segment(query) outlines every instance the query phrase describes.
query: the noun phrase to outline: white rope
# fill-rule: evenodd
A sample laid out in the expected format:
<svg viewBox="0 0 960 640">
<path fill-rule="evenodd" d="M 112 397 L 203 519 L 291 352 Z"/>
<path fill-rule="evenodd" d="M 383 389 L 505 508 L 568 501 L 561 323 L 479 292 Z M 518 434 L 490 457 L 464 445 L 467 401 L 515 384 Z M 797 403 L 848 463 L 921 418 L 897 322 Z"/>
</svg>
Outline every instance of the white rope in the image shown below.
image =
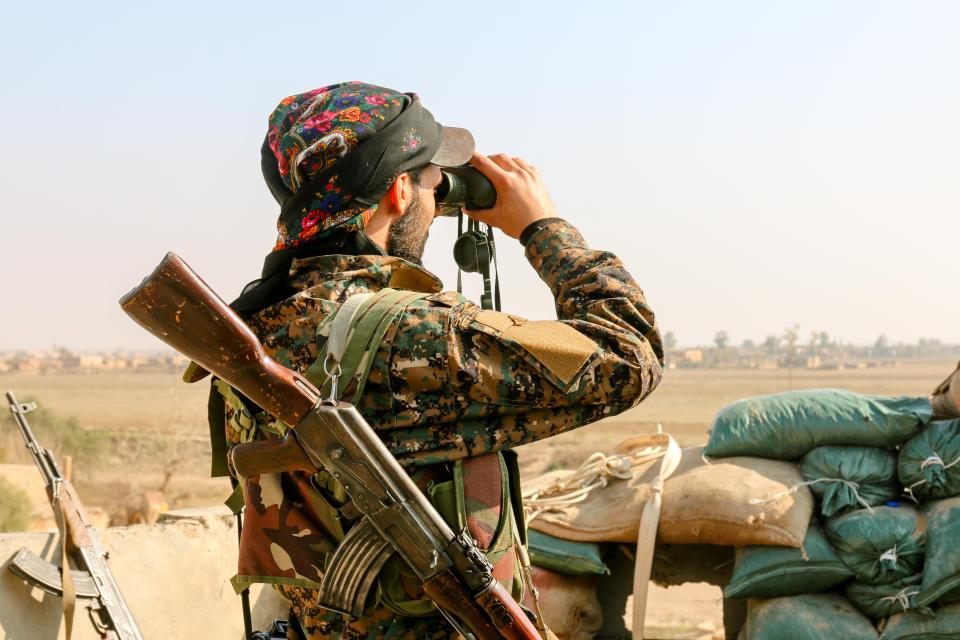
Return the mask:
<svg viewBox="0 0 960 640">
<path fill-rule="evenodd" d="M 524 507 L 531 512 L 526 521 L 530 522 L 543 513 L 559 511 L 583 501 L 596 489 L 606 487 L 612 479 L 630 480 L 635 476 L 634 467 L 650 462 L 662 457 L 666 452 L 666 446 L 651 446 L 638 449 L 628 454 L 609 456 L 599 452 L 591 455 L 576 470 L 544 487 L 523 494 Z"/>
<path fill-rule="evenodd" d="M 749 503 L 754 505 L 763 504 L 775 501 L 781 498 L 795 493 L 801 488 L 805 486 L 810 486 L 814 484 L 832 482 L 844 484 L 852 491 L 857 501 L 871 513 L 874 511 L 872 506 L 860 496 L 858 490 L 860 486 L 857 482 L 839 478 L 818 478 L 818 479 L 797 483 L 785 491 L 776 494 L 771 497 L 764 499 L 754 498 L 749 500 Z"/>
<path fill-rule="evenodd" d="M 937 454 L 933 454 L 925 459 L 920 465 L 920 470 L 923 471 L 929 466 L 940 466 L 945 471 L 960 463 L 960 456 L 948 464 L 945 464 L 941 457 Z M 916 487 L 921 486 L 927 483 L 926 477 L 912 484 L 905 489 L 908 495 L 915 503 L 919 503 L 913 492 Z"/>
<path fill-rule="evenodd" d="M 919 595 L 919 589 L 912 591 L 910 590 L 916 587 L 908 587 L 903 589 L 893 596 L 882 597 L 880 601 L 886 601 L 895 602 L 901 606 L 903 613 L 912 608 L 910 598 Z"/>
<path fill-rule="evenodd" d="M 879 559 L 880 562 L 889 561 L 895 564 L 897 563 L 898 559 L 897 547 L 895 546 L 889 549 L 882 553 Z"/>
</svg>

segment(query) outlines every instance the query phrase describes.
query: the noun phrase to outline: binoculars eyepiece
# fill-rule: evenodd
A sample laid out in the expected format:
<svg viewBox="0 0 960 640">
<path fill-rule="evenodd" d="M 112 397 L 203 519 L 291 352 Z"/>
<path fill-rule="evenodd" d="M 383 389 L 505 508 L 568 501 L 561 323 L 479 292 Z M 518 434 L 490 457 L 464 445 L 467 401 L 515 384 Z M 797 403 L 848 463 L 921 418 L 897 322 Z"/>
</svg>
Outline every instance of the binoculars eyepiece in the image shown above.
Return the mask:
<svg viewBox="0 0 960 640">
<path fill-rule="evenodd" d="M 462 208 L 471 210 L 492 208 L 496 202 L 496 192 L 492 183 L 480 172 L 472 166 L 465 165 L 457 167 L 446 167 L 441 170 L 442 178 L 440 185 L 435 189 L 435 200 L 442 216 L 456 216 Z"/>
</svg>

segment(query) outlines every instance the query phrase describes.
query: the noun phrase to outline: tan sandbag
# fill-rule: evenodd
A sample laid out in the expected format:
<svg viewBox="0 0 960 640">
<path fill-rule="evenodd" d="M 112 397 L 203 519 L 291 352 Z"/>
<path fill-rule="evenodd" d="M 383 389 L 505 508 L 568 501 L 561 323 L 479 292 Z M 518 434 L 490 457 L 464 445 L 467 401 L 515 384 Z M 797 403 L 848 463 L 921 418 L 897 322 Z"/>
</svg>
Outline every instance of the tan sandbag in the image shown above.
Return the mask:
<svg viewBox="0 0 960 640">
<path fill-rule="evenodd" d="M 532 576 L 533 582 L 539 593 L 539 604 L 546 626 L 561 640 L 593 640 L 602 625 L 602 611 L 596 592 L 596 578 L 592 576 L 568 576 L 538 567 L 532 567 Z M 534 605 L 531 596 L 528 592 L 522 603 L 533 611 Z"/>
<path fill-rule="evenodd" d="M 814 500 L 797 466 L 793 463 L 759 458 L 733 457 L 706 464 L 700 459 L 701 449 L 687 449 L 688 455 L 665 486 L 658 540 L 665 543 L 684 544 L 709 544 L 731 546 L 765 545 L 798 547 L 802 545 L 814 507 Z"/>
<path fill-rule="evenodd" d="M 737 546 L 764 545 L 800 547 L 815 505 L 814 501 L 796 465 L 788 462 L 744 457 L 725 458 L 708 464 L 702 460 L 702 447 L 683 449 L 680 465 L 665 483 L 658 535 L 658 542 L 684 544 L 707 544 Z M 636 542 L 641 510 L 652 490 L 649 483 L 658 472 L 658 461 L 652 461 L 636 470 L 635 476 L 628 480 L 612 479 L 606 487 L 595 489 L 582 501 L 555 511 L 544 512 L 529 523 L 531 528 L 565 539 L 588 541 Z M 545 477 L 525 483 L 525 493 L 547 484 L 571 472 L 555 471 Z"/>
<path fill-rule="evenodd" d="M 624 440 L 605 456 L 595 454 L 589 458 L 599 458 L 599 466 L 605 470 L 602 482 L 591 481 L 592 489 L 584 496 L 576 498 L 566 505 L 554 505 L 545 511 L 530 509 L 531 497 L 537 497 L 548 487 L 556 488 L 564 479 L 569 486 L 569 477 L 575 472 L 568 470 L 556 470 L 523 483 L 525 504 L 528 509 L 529 527 L 567 540 L 636 542 L 640 517 L 643 507 L 653 490 L 651 484 L 658 474 L 661 456 L 667 449 L 670 437 L 665 434 L 644 434 Z M 622 519 L 623 513 L 633 514 L 626 523 Z"/>
<path fill-rule="evenodd" d="M 947 419 L 960 417 L 960 362 L 957 369 L 940 384 L 935 389 L 930 399 L 933 406 L 934 414 L 934 419 Z"/>
</svg>

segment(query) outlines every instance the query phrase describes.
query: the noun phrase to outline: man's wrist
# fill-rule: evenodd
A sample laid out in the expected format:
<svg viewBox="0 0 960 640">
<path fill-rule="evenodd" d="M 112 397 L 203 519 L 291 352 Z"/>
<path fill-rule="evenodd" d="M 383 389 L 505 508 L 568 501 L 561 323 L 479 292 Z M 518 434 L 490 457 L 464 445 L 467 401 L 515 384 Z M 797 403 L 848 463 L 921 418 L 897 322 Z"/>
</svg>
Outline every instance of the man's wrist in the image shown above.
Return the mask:
<svg viewBox="0 0 960 640">
<path fill-rule="evenodd" d="M 526 247 L 533 236 L 539 231 L 548 225 L 555 222 L 565 222 L 562 218 L 556 217 L 547 217 L 533 222 L 526 226 L 519 237 L 519 241 L 523 247 Z"/>
</svg>

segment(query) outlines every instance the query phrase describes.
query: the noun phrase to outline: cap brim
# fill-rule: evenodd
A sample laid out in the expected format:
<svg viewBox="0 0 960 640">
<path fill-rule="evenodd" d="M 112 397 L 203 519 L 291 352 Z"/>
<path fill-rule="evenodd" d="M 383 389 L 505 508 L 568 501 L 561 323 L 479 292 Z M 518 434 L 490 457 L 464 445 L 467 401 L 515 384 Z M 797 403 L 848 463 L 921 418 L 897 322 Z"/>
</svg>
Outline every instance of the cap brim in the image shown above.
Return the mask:
<svg viewBox="0 0 960 640">
<path fill-rule="evenodd" d="M 448 167 L 465 165 L 473 155 L 475 148 L 475 143 L 472 135 L 467 129 L 455 127 L 441 126 L 441 142 L 440 147 L 430 161 L 433 164 Z"/>
</svg>

